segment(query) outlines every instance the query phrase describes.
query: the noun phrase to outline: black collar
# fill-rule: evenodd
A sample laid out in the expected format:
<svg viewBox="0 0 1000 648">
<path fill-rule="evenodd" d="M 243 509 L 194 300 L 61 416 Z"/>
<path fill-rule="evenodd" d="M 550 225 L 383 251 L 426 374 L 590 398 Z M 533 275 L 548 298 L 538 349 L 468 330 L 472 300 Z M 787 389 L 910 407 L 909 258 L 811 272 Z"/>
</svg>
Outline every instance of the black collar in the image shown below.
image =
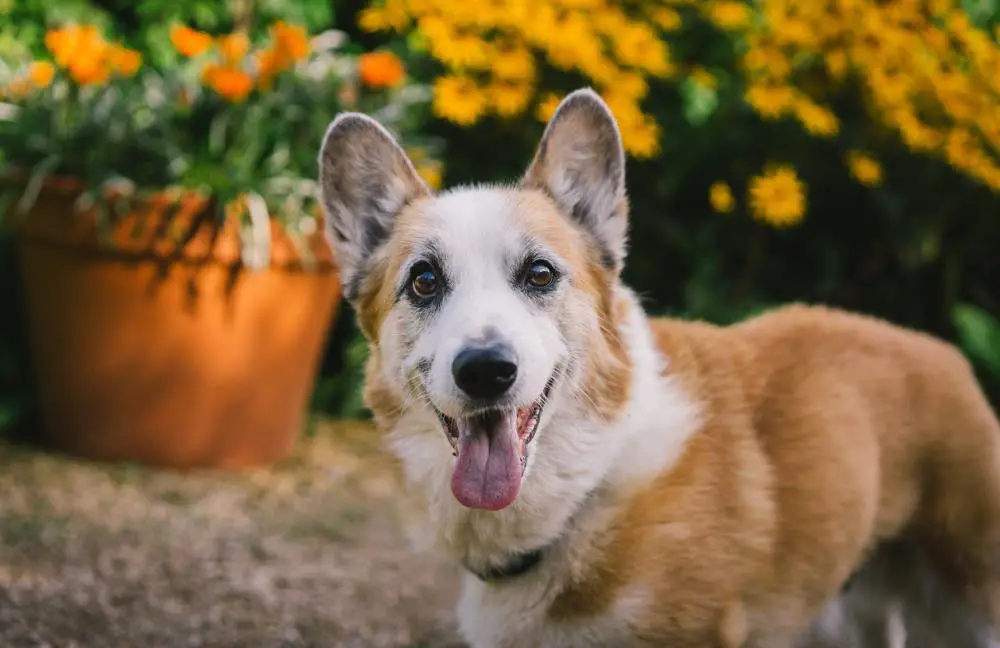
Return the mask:
<svg viewBox="0 0 1000 648">
<path fill-rule="evenodd" d="M 530 571 L 540 563 L 544 552 L 543 548 L 513 555 L 506 563 L 480 571 L 465 567 L 482 581 L 488 583 L 504 580 L 522 575 Z"/>
<path fill-rule="evenodd" d="M 554 542 L 540 548 L 513 555 L 507 562 L 498 566 L 490 567 L 482 571 L 465 566 L 468 571 L 485 583 L 501 581 L 523 575 L 538 566 L 542 560 L 547 549 L 553 546 Z M 596 488 L 588 492 L 567 522 L 567 528 L 577 521 L 579 517 L 596 495 L 600 489 Z"/>
</svg>

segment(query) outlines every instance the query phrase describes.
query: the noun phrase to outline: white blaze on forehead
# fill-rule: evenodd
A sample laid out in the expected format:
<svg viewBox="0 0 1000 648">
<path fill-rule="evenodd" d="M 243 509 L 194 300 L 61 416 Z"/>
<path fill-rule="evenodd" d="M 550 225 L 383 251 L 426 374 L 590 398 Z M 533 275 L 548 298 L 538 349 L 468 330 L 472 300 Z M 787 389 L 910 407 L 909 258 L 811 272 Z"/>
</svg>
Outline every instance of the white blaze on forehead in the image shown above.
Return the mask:
<svg viewBox="0 0 1000 648">
<path fill-rule="evenodd" d="M 514 275 L 526 252 L 525 245 L 531 241 L 522 220 L 531 214 L 519 213 L 517 195 L 508 189 L 474 188 L 444 194 L 425 204 L 420 233 L 426 245 L 416 245 L 415 255 L 407 265 L 419 260 L 430 245 L 441 264 L 448 290 L 440 309 L 429 317 L 411 355 L 410 362 L 431 359 L 431 368 L 427 387 L 434 404 L 447 413 L 459 414 L 461 396 L 455 387 L 451 372 L 451 361 L 465 344 L 493 333 L 512 346 L 518 358 L 518 379 L 515 388 L 516 399 L 528 403 L 538 398 L 564 349 L 554 315 L 534 305 L 514 280 Z M 557 251 L 549 250 L 547 258 L 557 264 Z"/>
<path fill-rule="evenodd" d="M 467 189 L 442 195 L 428 207 L 427 232 L 436 237 L 451 271 L 478 284 L 508 283 L 511 261 L 524 251 L 525 230 L 516 217 L 516 202 L 511 191 L 488 189 Z"/>
</svg>

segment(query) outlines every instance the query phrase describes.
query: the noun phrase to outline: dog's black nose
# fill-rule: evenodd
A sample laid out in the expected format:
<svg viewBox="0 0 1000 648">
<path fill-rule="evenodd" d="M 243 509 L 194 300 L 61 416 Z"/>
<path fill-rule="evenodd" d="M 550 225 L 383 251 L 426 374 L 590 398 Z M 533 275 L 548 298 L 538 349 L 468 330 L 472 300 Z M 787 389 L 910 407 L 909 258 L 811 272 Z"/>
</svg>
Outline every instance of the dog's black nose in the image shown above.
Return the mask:
<svg viewBox="0 0 1000 648">
<path fill-rule="evenodd" d="M 455 358 L 452 365 L 453 376 L 457 386 L 469 396 L 476 399 L 489 399 L 501 397 L 516 380 L 517 374 L 516 357 L 508 344 L 493 344 L 488 346 L 469 347 L 460 351 Z"/>
</svg>

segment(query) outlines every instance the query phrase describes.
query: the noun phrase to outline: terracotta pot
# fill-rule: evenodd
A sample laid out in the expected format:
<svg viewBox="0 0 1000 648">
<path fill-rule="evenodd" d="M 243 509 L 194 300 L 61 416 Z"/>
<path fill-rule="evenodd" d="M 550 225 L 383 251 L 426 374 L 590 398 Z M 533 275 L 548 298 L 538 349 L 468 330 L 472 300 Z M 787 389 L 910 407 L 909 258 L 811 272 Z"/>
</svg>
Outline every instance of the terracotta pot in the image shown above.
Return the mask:
<svg viewBox="0 0 1000 648">
<path fill-rule="evenodd" d="M 234 468 L 275 461 L 287 455 L 302 427 L 323 347 L 340 299 L 340 284 L 330 253 L 319 234 L 309 242 L 319 265 L 305 268 L 289 239 L 272 223 L 272 265 L 256 272 L 241 268 L 238 223 L 228 220 L 221 228 L 208 214 L 205 201 L 191 195 L 176 203 L 160 195 L 134 205 L 110 227 L 110 246 L 100 246 L 96 213 L 73 211 L 77 190 L 65 185 L 44 188 L 33 210 L 16 224 L 25 291 L 28 323 L 46 439 L 58 449 L 83 457 L 178 467 L 208 466 Z M 173 203 L 180 206 L 165 228 L 164 214 Z M 194 232 L 189 241 L 177 243 L 177 233 Z"/>
</svg>

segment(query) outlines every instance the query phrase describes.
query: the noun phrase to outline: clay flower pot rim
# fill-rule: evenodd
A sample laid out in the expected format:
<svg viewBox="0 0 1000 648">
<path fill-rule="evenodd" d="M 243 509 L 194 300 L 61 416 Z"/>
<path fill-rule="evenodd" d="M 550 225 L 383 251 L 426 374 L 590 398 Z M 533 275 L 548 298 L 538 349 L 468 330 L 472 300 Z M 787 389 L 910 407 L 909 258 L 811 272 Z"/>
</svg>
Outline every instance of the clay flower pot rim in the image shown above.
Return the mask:
<svg viewBox="0 0 1000 648">
<path fill-rule="evenodd" d="M 213 216 L 215 198 L 210 193 L 182 186 L 166 187 L 160 190 L 136 189 L 125 180 L 120 184 L 108 183 L 100 188 L 103 203 L 112 204 L 119 200 L 127 201 L 127 213 L 124 219 L 137 228 L 140 221 L 164 221 L 164 213 L 168 207 L 180 207 L 170 218 L 171 224 L 162 224 L 157 233 L 133 238 L 122 224 L 99 223 L 94 208 L 95 200 L 81 179 L 69 176 L 49 175 L 42 179 L 31 207 L 16 216 L 16 226 L 21 237 L 34 243 L 51 245 L 128 259 L 157 258 L 161 261 L 186 265 L 222 264 L 256 270 L 269 268 L 327 273 L 338 271 L 327 236 L 322 225 L 296 241 L 283 224 L 267 214 L 263 200 L 258 197 L 263 216 L 255 222 L 250 237 L 228 213 L 221 224 Z M 31 181 L 24 174 L 15 172 L 0 176 L 0 184 L 19 186 Z M 253 258 L 255 243 L 263 238 L 266 247 L 263 257 Z M 37 222 L 41 220 L 53 221 L 53 210 L 61 212 L 59 226 Z M 110 236 L 104 236 L 100 229 L 106 226 L 113 230 Z M 175 235 L 179 226 L 187 230 L 181 237 Z M 38 202 L 48 202 L 47 208 L 39 209 Z M 57 208 L 52 207 L 53 202 L 63 204 Z"/>
</svg>

